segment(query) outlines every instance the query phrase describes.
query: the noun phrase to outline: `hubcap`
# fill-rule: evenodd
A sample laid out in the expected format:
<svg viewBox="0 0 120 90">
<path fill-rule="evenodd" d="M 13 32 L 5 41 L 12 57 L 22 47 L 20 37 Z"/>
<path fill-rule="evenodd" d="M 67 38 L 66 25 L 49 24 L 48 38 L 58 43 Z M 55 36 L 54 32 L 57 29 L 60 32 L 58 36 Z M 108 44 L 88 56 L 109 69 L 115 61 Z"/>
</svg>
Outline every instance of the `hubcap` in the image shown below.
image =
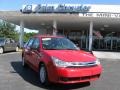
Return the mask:
<svg viewBox="0 0 120 90">
<path fill-rule="evenodd" d="M 40 69 L 40 79 L 41 83 L 44 83 L 45 81 L 46 75 L 45 68 L 42 66 Z"/>
<path fill-rule="evenodd" d="M 3 48 L 0 48 L 0 54 L 4 53 L 3 52 Z"/>
</svg>

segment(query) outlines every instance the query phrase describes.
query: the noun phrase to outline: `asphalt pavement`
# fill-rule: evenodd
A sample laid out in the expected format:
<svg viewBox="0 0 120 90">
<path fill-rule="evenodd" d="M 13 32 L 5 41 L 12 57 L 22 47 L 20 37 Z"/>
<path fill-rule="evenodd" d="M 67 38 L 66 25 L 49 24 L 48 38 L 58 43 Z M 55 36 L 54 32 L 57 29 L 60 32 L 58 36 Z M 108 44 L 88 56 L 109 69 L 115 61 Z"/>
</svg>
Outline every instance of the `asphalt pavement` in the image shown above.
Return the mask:
<svg viewBox="0 0 120 90">
<path fill-rule="evenodd" d="M 99 80 L 89 83 L 75 84 L 67 85 L 51 84 L 50 86 L 46 87 L 41 86 L 39 83 L 38 75 L 32 69 L 28 68 L 23 68 L 21 64 L 21 53 L 19 52 L 8 52 L 10 53 L 1 54 L 0 57 L 0 90 L 120 90 L 120 60 L 118 59 L 102 59 L 100 60 L 102 65 L 103 65 L 103 71 L 101 76 Z"/>
</svg>

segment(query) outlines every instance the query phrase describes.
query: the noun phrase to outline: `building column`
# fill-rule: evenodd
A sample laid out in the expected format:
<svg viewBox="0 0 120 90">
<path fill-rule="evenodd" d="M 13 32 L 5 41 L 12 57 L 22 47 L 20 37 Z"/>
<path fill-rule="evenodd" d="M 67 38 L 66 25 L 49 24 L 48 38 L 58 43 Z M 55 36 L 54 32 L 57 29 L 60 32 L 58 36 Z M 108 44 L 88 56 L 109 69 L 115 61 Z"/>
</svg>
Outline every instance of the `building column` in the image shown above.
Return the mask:
<svg viewBox="0 0 120 90">
<path fill-rule="evenodd" d="M 56 36 L 58 31 L 57 30 L 57 22 L 55 21 L 53 21 L 53 35 Z"/>
<path fill-rule="evenodd" d="M 24 22 L 22 21 L 20 21 L 20 31 L 19 40 L 20 48 L 24 47 L 23 46 L 24 33 Z"/>
<path fill-rule="evenodd" d="M 89 51 L 92 51 L 92 43 L 93 31 L 93 21 L 90 21 L 89 34 Z"/>
</svg>

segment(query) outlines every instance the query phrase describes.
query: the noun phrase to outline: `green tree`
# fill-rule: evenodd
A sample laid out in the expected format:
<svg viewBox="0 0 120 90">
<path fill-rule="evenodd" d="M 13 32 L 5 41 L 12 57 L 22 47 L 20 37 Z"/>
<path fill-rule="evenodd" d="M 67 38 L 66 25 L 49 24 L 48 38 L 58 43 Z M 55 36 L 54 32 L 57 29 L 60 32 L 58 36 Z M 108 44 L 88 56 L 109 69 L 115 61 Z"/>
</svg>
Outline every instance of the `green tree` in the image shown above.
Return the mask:
<svg viewBox="0 0 120 90">
<path fill-rule="evenodd" d="M 12 38 L 16 40 L 17 41 L 19 41 L 19 33 L 15 30 L 16 26 L 16 25 L 3 21 L 0 21 L 0 37 Z M 28 33 L 24 32 L 24 40 L 25 42 L 28 41 L 29 38 L 36 34 L 36 33 L 31 32 L 33 33 Z"/>
<path fill-rule="evenodd" d="M 18 35 L 17 31 L 15 31 L 16 26 L 7 22 L 3 21 L 1 21 L 0 24 L 0 37 L 4 37 L 16 39 Z"/>
<path fill-rule="evenodd" d="M 29 38 L 35 35 L 37 33 L 31 32 L 33 33 L 28 33 L 24 32 L 24 40 L 25 42 L 29 40 Z"/>
</svg>

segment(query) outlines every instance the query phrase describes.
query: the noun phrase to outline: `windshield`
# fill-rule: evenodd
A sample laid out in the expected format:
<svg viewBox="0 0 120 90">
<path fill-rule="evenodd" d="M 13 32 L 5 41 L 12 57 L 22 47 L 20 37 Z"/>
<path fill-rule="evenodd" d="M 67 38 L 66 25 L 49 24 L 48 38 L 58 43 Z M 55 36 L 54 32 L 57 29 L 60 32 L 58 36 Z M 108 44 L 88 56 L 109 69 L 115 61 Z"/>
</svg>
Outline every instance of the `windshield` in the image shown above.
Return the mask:
<svg viewBox="0 0 120 90">
<path fill-rule="evenodd" d="M 43 49 L 50 50 L 78 50 L 78 49 L 74 43 L 73 43 L 69 40 L 65 38 L 58 38 L 54 37 L 56 38 L 42 38 L 42 43 Z"/>
</svg>

